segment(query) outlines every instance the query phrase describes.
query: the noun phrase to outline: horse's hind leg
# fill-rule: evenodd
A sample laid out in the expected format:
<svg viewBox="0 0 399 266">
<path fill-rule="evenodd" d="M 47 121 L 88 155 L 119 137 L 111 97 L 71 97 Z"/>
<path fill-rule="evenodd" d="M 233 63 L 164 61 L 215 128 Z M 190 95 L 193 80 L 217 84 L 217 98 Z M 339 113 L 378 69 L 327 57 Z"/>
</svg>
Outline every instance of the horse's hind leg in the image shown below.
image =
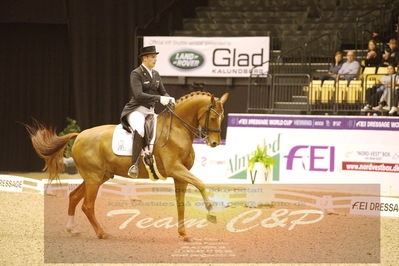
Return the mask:
<svg viewBox="0 0 399 266">
<path fill-rule="evenodd" d="M 99 188 L 102 184 L 87 184 L 86 182 L 85 187 L 85 196 L 84 201 L 82 207 L 83 212 L 85 213 L 91 224 L 98 238 L 102 239 L 107 237 L 108 236 L 104 231 L 98 222 L 95 216 L 95 202 Z"/>
<path fill-rule="evenodd" d="M 74 217 L 77 204 L 79 203 L 84 196 L 85 192 L 85 184 L 84 182 L 81 184 L 75 189 L 70 193 L 69 198 L 68 217 L 68 219 L 66 227 L 67 232 L 74 234 L 79 233 L 73 229 L 75 225 L 74 221 Z"/>
</svg>

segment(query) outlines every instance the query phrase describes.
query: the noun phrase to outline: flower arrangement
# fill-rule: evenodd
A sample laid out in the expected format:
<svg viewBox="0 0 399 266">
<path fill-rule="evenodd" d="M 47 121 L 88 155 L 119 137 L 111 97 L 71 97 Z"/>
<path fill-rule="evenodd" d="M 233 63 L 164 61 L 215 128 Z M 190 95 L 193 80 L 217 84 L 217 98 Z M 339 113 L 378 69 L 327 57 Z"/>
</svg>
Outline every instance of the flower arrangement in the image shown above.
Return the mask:
<svg viewBox="0 0 399 266">
<path fill-rule="evenodd" d="M 255 163 L 260 163 L 264 165 L 266 169 L 269 169 L 270 167 L 275 165 L 276 163 L 273 157 L 269 156 L 267 153 L 267 148 L 264 144 L 263 146 L 257 145 L 257 146 L 256 150 L 252 153 L 251 154 L 248 159 L 248 167 L 250 171 L 254 171 L 253 170 L 255 166 Z"/>
<path fill-rule="evenodd" d="M 67 123 L 67 126 L 57 135 L 62 136 L 71 133 L 79 132 L 81 131 L 80 127 L 77 122 L 77 121 L 71 118 L 67 117 L 66 119 Z M 69 141 L 65 149 L 64 153 L 64 157 L 67 158 L 71 157 L 71 151 L 74 141 L 74 139 L 73 139 Z"/>
<path fill-rule="evenodd" d="M 71 156 L 71 152 L 74 141 L 74 139 L 73 139 L 68 142 L 64 152 L 64 158 L 63 160 L 66 167 L 65 172 L 69 174 L 76 174 L 77 170 L 72 157 Z M 57 135 L 62 136 L 71 133 L 79 132 L 81 131 L 80 127 L 77 122 L 77 121 L 71 118 L 67 117 L 66 119 L 67 123 L 67 126 Z"/>
</svg>

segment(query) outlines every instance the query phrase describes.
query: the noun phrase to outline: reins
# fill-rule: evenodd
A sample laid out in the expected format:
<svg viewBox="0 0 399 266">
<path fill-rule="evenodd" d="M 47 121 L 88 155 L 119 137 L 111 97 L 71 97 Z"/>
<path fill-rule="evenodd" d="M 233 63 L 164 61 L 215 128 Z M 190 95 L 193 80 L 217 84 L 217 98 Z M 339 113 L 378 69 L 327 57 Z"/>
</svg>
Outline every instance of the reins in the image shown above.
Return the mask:
<svg viewBox="0 0 399 266">
<path fill-rule="evenodd" d="M 203 115 L 206 114 L 205 127 L 200 126 L 197 128 L 193 126 L 187 122 L 177 114 L 174 110 L 174 105 L 169 103 L 166 107 L 160 114 L 167 112 L 170 116 L 168 129 L 166 135 L 166 140 L 164 144 L 160 147 L 164 147 L 167 143 L 169 139 L 173 117 L 176 117 L 182 124 L 186 129 L 197 138 L 198 138 L 204 141 L 209 137 L 209 132 L 216 132 L 220 133 L 222 129 L 218 128 L 209 128 L 210 113 L 211 111 L 215 113 L 220 117 L 222 115 L 213 108 L 212 104 L 209 104 L 207 111 L 199 118 L 199 122 L 200 121 Z M 165 124 L 166 116 L 162 124 L 161 131 L 159 135 L 160 136 L 162 136 L 163 131 Z"/>
</svg>

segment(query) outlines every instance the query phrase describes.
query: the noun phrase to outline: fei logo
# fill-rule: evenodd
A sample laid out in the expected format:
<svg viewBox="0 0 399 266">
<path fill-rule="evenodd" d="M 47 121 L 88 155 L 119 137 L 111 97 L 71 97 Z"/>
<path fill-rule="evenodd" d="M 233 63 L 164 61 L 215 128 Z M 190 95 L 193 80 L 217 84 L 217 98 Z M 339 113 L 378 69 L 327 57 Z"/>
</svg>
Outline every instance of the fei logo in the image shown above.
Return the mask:
<svg viewBox="0 0 399 266">
<path fill-rule="evenodd" d="M 311 171 L 316 171 L 333 172 L 335 163 L 335 146 L 317 146 L 301 145 L 297 145 L 299 146 L 294 146 L 284 158 L 287 158 L 287 162 L 286 167 L 287 170 L 293 170 L 294 162 L 301 159 L 303 169 Z"/>
</svg>

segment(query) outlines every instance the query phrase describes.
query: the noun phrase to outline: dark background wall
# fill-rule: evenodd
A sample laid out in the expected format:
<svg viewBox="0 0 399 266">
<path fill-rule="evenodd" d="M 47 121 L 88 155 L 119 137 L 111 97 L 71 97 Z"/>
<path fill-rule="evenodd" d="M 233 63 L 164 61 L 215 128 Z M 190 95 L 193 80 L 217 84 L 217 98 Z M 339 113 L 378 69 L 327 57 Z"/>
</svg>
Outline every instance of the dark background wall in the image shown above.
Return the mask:
<svg viewBox="0 0 399 266">
<path fill-rule="evenodd" d="M 2 128 L 0 142 L 0 171 L 36 171 L 42 169 L 43 163 L 35 154 L 23 126 L 17 122 L 30 123 L 33 118 L 62 130 L 66 125 L 65 117 L 75 118 L 83 129 L 103 124 L 117 124 L 123 106 L 130 99 L 129 77 L 130 71 L 136 67 L 133 63 L 136 49 L 134 35 L 169 35 L 173 29 L 179 28 L 183 17 L 193 15 L 196 6 L 208 4 L 206 0 L 51 0 L 1 0 L 0 6 L 0 111 Z M 183 87 L 167 86 L 168 91 L 177 98 L 190 91 Z M 208 89 L 220 97 L 223 90 L 219 88 Z M 228 105 L 233 106 L 234 98 Z"/>
<path fill-rule="evenodd" d="M 1 23 L 0 28 L 0 34 L 2 38 L 0 45 L 0 78 L 1 102 L 0 106 L 2 130 L 1 135 L 0 170 L 14 170 L 33 169 L 38 166 L 42 166 L 42 162 L 35 155 L 23 127 L 16 122 L 27 122 L 32 117 L 58 127 L 62 127 L 66 116 L 74 116 L 72 96 L 74 92 L 70 90 L 70 70 L 69 66 L 67 28 L 60 24 L 49 24 Z"/>
</svg>

